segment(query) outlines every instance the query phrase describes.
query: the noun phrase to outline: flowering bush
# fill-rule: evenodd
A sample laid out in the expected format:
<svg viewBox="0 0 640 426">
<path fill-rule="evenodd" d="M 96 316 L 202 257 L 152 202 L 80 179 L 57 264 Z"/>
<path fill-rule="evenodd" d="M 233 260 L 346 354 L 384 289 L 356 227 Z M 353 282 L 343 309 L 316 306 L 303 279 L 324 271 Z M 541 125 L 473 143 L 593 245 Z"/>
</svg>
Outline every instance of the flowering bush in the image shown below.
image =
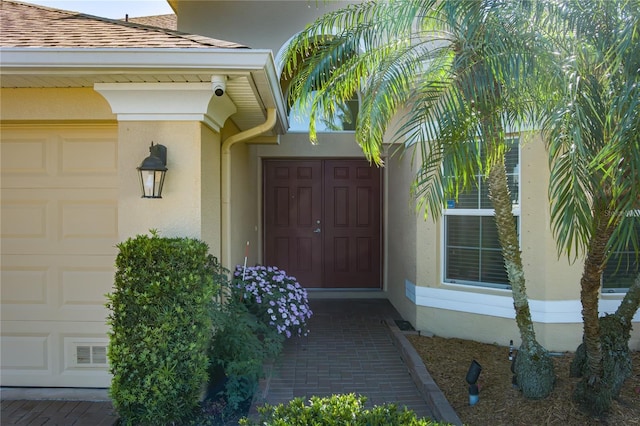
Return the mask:
<svg viewBox="0 0 640 426">
<path fill-rule="evenodd" d="M 295 278 L 287 275 L 286 272 L 275 267 L 258 266 L 245 268 L 241 265 L 237 265 L 234 274 L 236 288 L 242 291 L 243 300 L 251 312 L 257 316 L 260 320 L 276 329 L 277 333 L 284 335 L 288 338 L 294 335 L 307 335 L 308 331 L 306 323 L 313 313 L 309 307 L 306 290 L 302 288 Z"/>
</svg>

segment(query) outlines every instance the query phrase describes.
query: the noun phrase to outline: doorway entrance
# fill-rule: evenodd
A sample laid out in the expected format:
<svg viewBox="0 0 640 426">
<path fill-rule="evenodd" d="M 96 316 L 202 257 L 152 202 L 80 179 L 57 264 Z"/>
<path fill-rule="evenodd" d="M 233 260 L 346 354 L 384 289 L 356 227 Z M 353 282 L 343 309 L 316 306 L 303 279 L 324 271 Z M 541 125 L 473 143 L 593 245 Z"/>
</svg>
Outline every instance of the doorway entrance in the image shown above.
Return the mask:
<svg viewBox="0 0 640 426">
<path fill-rule="evenodd" d="M 304 288 L 348 289 L 381 289 L 381 170 L 362 159 L 297 159 L 293 160 L 264 160 L 264 254 L 265 264 L 279 267 L 297 279 Z"/>
</svg>

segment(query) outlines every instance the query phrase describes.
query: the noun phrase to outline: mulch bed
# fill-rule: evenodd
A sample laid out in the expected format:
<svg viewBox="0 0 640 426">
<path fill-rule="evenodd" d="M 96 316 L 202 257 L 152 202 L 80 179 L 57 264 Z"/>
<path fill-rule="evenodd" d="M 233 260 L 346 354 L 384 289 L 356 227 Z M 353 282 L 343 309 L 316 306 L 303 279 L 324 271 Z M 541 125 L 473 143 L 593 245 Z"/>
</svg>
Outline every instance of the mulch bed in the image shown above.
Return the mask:
<svg viewBox="0 0 640 426">
<path fill-rule="evenodd" d="M 569 377 L 569 367 L 574 353 L 566 353 L 554 358 L 556 378 L 556 385 L 551 395 L 543 400 L 530 400 L 523 398 L 520 392 L 512 386 L 512 376 L 508 354 L 508 348 L 496 345 L 475 342 L 460 339 L 407 335 L 408 340 L 413 344 L 423 360 L 429 372 L 465 425 L 581 425 L 640 425 L 640 351 L 632 352 L 634 370 L 631 377 L 625 381 L 619 397 L 613 404 L 612 410 L 606 417 L 594 419 L 582 412 L 572 399 L 572 395 L 575 384 L 581 379 Z M 483 367 L 478 382 L 480 387 L 479 402 L 473 406 L 469 406 L 468 387 L 465 378 L 470 365 L 474 359 Z"/>
</svg>

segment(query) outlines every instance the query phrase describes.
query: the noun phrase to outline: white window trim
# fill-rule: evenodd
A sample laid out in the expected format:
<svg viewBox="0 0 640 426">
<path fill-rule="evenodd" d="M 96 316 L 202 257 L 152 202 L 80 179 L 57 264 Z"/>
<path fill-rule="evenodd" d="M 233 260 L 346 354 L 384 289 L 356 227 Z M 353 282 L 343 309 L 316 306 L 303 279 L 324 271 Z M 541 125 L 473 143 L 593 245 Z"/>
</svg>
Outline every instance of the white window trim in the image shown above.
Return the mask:
<svg viewBox="0 0 640 426">
<path fill-rule="evenodd" d="M 442 217 L 440 221 L 440 277 L 441 285 L 446 286 L 455 286 L 497 289 L 511 291 L 511 286 L 503 284 L 468 281 L 449 282 L 445 281 L 446 263 L 446 242 L 447 236 L 446 231 L 445 220 L 446 216 L 495 216 L 495 209 L 454 209 L 444 208 L 442 212 Z M 512 214 L 517 217 L 519 231 L 518 236 L 519 245 L 522 245 L 521 234 L 521 220 L 522 176 L 521 172 L 522 156 L 522 137 L 512 135 L 507 138 L 518 139 L 518 177 L 517 181 L 518 189 L 518 194 L 517 203 L 512 206 Z"/>
</svg>

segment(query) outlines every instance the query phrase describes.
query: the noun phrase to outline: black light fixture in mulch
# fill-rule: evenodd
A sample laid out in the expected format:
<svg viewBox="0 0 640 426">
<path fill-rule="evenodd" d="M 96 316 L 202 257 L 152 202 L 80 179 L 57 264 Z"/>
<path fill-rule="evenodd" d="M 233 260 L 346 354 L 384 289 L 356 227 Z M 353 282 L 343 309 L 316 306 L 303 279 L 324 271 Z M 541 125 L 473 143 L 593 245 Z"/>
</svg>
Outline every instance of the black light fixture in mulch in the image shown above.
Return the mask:
<svg viewBox="0 0 640 426">
<path fill-rule="evenodd" d="M 472 406 L 478 402 L 479 398 L 479 388 L 477 384 L 477 381 L 482 370 L 481 365 L 475 360 L 473 360 L 470 366 L 466 376 L 466 380 L 469 385 L 469 404 Z"/>
<path fill-rule="evenodd" d="M 167 148 L 159 144 L 154 145 L 151 141 L 150 151 L 150 155 L 144 159 L 137 169 L 139 173 L 142 194 L 142 198 L 162 198 L 162 192 L 166 171 L 168 170 L 166 166 L 167 160 Z"/>
</svg>

